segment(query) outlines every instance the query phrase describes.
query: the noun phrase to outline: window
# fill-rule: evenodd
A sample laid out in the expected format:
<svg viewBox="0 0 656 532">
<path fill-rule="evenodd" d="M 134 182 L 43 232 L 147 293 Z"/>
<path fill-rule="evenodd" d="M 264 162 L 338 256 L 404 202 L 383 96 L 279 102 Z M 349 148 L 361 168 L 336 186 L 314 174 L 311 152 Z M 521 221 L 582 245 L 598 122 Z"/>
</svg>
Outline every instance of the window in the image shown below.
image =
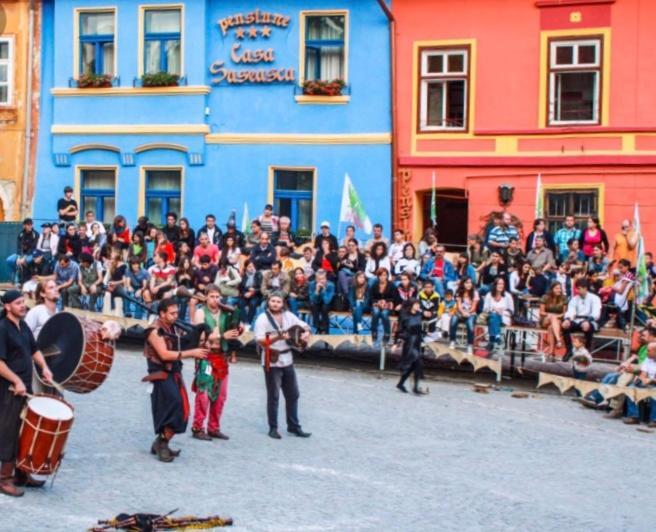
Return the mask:
<svg viewBox="0 0 656 532">
<path fill-rule="evenodd" d="M 332 81 L 337 79 L 346 80 L 346 14 L 332 14 L 328 15 L 304 15 L 305 28 L 304 55 L 305 59 L 304 72 L 304 80 L 311 80 Z"/>
<path fill-rule="evenodd" d="M 146 9 L 144 19 L 144 63 L 143 70 L 145 74 L 152 74 L 162 72 L 181 75 L 181 9 Z"/>
<path fill-rule="evenodd" d="M 13 93 L 13 40 L 6 38 L 0 38 L 0 105 L 11 105 Z"/>
<path fill-rule="evenodd" d="M 108 12 L 83 12 L 79 14 L 80 36 L 80 74 L 115 75 L 115 16 L 114 11 Z"/>
<path fill-rule="evenodd" d="M 181 170 L 146 170 L 146 215 L 153 224 L 158 225 L 163 225 L 166 219 L 166 214 L 171 211 L 181 216 Z"/>
<path fill-rule="evenodd" d="M 467 130 L 467 115 L 469 64 L 469 49 L 431 49 L 421 51 L 420 116 L 420 130 L 424 131 L 445 130 Z"/>
<path fill-rule="evenodd" d="M 562 226 L 566 215 L 572 214 L 575 218 L 577 227 L 583 230 L 586 226 L 588 216 L 598 216 L 598 199 L 599 193 L 597 189 L 579 190 L 547 190 L 545 193 L 545 210 L 548 229 L 553 235 Z"/>
<path fill-rule="evenodd" d="M 313 228 L 313 197 L 314 175 L 313 170 L 287 170 L 275 169 L 274 174 L 274 211 L 280 216 L 290 217 L 292 230 L 303 235 L 310 235 Z"/>
<path fill-rule="evenodd" d="M 85 214 L 88 210 L 94 212 L 96 219 L 106 223 L 112 223 L 115 216 L 115 170 L 111 169 L 87 169 L 81 171 L 81 212 Z"/>
<path fill-rule="evenodd" d="M 602 47 L 600 38 L 574 41 L 570 40 L 555 40 L 550 42 L 549 77 L 549 125 L 556 125 L 573 123 L 588 124 L 598 124 L 600 120 L 601 55 Z"/>
</svg>

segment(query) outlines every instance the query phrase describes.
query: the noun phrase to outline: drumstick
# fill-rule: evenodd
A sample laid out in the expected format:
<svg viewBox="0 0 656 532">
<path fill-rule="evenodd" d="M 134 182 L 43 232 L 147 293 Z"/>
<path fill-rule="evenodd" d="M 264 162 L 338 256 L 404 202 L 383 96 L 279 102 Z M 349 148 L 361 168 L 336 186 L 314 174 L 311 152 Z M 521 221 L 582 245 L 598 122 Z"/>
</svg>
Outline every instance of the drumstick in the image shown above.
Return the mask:
<svg viewBox="0 0 656 532">
<path fill-rule="evenodd" d="M 61 354 L 61 350 L 56 345 L 52 345 L 47 347 L 40 351 L 45 358 L 56 356 L 60 354 Z"/>
<path fill-rule="evenodd" d="M 32 394 L 26 393 L 23 395 L 29 399 L 33 398 L 35 396 Z M 7 389 L 11 392 L 15 392 L 15 387 L 13 386 L 11 386 Z"/>
</svg>

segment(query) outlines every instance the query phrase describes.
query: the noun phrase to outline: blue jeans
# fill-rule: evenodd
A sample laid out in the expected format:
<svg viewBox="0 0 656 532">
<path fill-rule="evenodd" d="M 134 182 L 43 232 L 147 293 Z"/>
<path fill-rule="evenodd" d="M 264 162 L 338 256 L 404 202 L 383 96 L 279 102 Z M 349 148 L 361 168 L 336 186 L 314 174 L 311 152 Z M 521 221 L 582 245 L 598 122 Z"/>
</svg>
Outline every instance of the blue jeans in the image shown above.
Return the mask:
<svg viewBox="0 0 656 532">
<path fill-rule="evenodd" d="M 621 374 L 620 372 L 612 372 L 607 374 L 601 379 L 601 384 L 612 385 L 616 385 Z M 594 390 L 585 397 L 591 400 L 598 404 L 603 403 L 604 399 L 600 392 L 596 390 Z"/>
<path fill-rule="evenodd" d="M 502 318 L 499 314 L 493 312 L 488 315 L 488 323 L 489 345 L 488 349 L 491 350 L 494 348 L 494 344 L 498 342 L 501 334 L 501 328 L 503 323 Z"/>
<path fill-rule="evenodd" d="M 347 269 L 343 269 L 338 272 L 338 284 L 337 286 L 339 293 L 343 294 L 347 297 L 352 282 L 353 276 L 353 272 Z"/>
<path fill-rule="evenodd" d="M 359 301 L 361 302 L 356 302 L 355 307 L 351 309 L 352 311 L 353 326 L 353 330 L 354 334 L 358 334 L 359 329 L 362 321 L 363 315 L 366 309 L 364 301 Z"/>
<path fill-rule="evenodd" d="M 307 300 L 300 300 L 300 301 L 296 298 L 289 297 L 288 300 L 289 309 L 292 313 L 298 317 L 300 308 L 307 308 Z"/>
<path fill-rule="evenodd" d="M 473 345 L 474 339 L 474 330 L 476 319 L 476 315 L 472 315 L 468 317 L 462 317 L 455 315 L 451 318 L 450 329 L 450 340 L 455 342 L 458 325 L 460 322 L 464 322 L 466 324 L 467 334 L 467 345 Z"/>
<path fill-rule="evenodd" d="M 437 277 L 430 277 L 434 284 L 435 291 L 439 294 L 440 298 L 440 299 L 444 299 L 445 285 L 442 279 Z"/>
<path fill-rule="evenodd" d="M 242 297 L 239 302 L 240 314 L 240 318 L 243 323 L 252 324 L 256 314 L 260 301 L 260 296 L 257 295 L 250 298 L 246 298 Z"/>
<path fill-rule="evenodd" d="M 637 403 L 627 398 L 626 402 L 627 404 L 627 418 L 634 418 L 638 419 L 640 415 L 639 411 L 639 407 Z M 649 421 L 652 422 L 656 422 L 656 400 L 652 399 L 649 399 L 649 410 L 650 408 Z M 646 388 L 641 382 L 637 381 L 631 386 L 641 388 Z"/>
<path fill-rule="evenodd" d="M 17 263 L 20 258 L 24 258 L 28 267 L 32 264 L 33 260 L 33 255 L 23 255 L 13 254 L 8 256 L 6 260 L 7 265 L 11 273 L 11 279 L 14 284 L 17 280 L 17 270 L 18 268 Z M 21 277 L 20 282 L 25 281 Z"/>
<path fill-rule="evenodd" d="M 390 321 L 389 317 L 390 313 L 390 309 L 381 309 L 378 307 L 373 307 L 372 310 L 371 328 L 372 336 L 377 335 L 378 331 L 378 324 L 379 320 L 382 321 L 384 335 L 389 337 L 391 330 Z"/>
</svg>

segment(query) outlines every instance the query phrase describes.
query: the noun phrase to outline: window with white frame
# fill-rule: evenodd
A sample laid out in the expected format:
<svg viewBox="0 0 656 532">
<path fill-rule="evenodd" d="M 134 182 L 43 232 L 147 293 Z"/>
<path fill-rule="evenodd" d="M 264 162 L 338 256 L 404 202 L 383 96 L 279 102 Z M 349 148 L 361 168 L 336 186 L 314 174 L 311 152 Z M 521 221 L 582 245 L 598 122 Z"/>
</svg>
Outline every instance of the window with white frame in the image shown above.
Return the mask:
<svg viewBox="0 0 656 532">
<path fill-rule="evenodd" d="M 344 80 L 346 73 L 346 29 L 347 19 L 346 14 L 333 14 L 319 15 L 305 14 L 305 38 L 303 42 L 305 53 L 305 79 L 327 81 Z"/>
<path fill-rule="evenodd" d="M 576 123 L 581 124 L 598 124 L 600 120 L 600 102 L 602 67 L 602 42 L 599 37 L 579 40 L 554 40 L 550 42 L 549 73 L 549 125 L 555 125 Z"/>
<path fill-rule="evenodd" d="M 80 74 L 93 75 L 104 75 L 115 76 L 115 11 L 98 12 L 81 12 L 79 16 L 79 31 L 80 61 L 79 70 Z"/>
<path fill-rule="evenodd" d="M 12 101 L 13 87 L 13 40 L 10 38 L 6 38 L 0 37 L 0 105 L 11 105 Z"/>
<path fill-rule="evenodd" d="M 467 130 L 467 109 L 469 85 L 469 48 L 460 48 L 458 49 L 429 49 L 421 51 L 420 110 L 420 131 L 449 130 Z"/>
<path fill-rule="evenodd" d="M 145 10 L 144 23 L 144 73 L 151 74 L 162 72 L 167 72 L 171 74 L 181 75 L 181 12 L 180 8 L 172 9 L 153 9 L 149 8 Z"/>
</svg>

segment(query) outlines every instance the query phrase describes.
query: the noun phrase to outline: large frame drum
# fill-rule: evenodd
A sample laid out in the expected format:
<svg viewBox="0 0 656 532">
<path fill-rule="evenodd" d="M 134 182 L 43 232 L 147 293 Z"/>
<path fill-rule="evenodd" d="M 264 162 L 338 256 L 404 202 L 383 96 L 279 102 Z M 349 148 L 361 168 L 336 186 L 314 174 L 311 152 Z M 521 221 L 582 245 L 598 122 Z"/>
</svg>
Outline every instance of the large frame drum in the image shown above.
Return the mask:
<svg viewBox="0 0 656 532">
<path fill-rule="evenodd" d="M 85 318 L 78 317 L 68 312 L 62 312 L 54 315 L 47 321 L 38 336 L 37 345 L 47 358 L 48 365 L 53 374 L 54 381 L 60 384 L 66 390 L 77 393 L 90 393 L 99 387 L 106 379 L 111 369 L 114 356 L 114 349 L 113 342 L 104 340 L 101 335 L 101 324 Z M 43 382 L 40 372 L 37 368 L 37 377 Z"/>
<path fill-rule="evenodd" d="M 29 399 L 22 415 L 23 419 L 21 426 L 19 440 L 19 447 L 16 464 L 17 468 L 32 474 L 51 475 L 55 473 L 60 466 L 69 433 L 72 427 L 74 416 L 73 407 L 62 399 L 53 396 L 43 395 L 36 395 Z"/>
</svg>

